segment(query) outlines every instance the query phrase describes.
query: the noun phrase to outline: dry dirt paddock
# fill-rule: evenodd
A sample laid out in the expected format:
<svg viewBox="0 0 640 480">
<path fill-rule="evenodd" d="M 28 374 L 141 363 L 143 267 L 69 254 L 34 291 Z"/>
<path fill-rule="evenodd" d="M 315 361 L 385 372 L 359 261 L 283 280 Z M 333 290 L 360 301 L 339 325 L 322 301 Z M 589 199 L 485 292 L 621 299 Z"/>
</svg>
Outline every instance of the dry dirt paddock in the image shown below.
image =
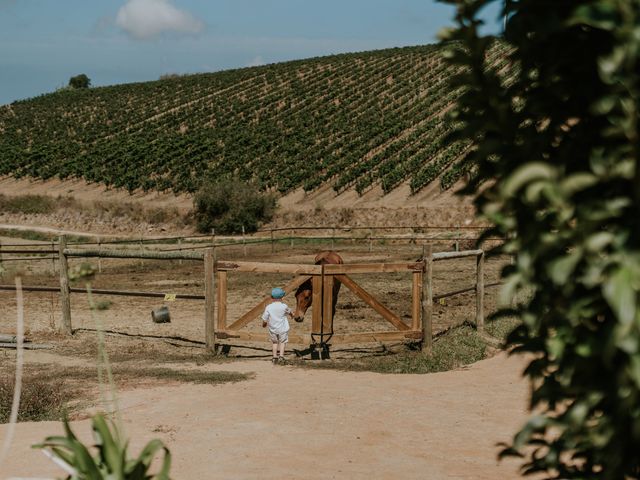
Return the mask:
<svg viewBox="0 0 640 480">
<path fill-rule="evenodd" d="M 87 294 L 73 293 L 71 299 L 73 329 L 94 329 L 96 316 L 107 330 L 129 335 L 177 337 L 198 342 L 204 341 L 204 300 L 180 300 L 165 303 L 162 298 L 148 298 L 101 295 L 95 297 L 96 301 L 109 302 L 108 308 L 91 315 Z M 204 274 L 202 261 L 103 260 L 99 263 L 102 270 L 92 282 L 92 288 L 170 293 L 204 294 Z M 291 275 L 230 272 L 228 276 L 228 325 L 261 301 L 273 286 L 280 286 L 293 279 Z M 411 272 L 401 273 L 351 275 L 355 281 L 409 324 L 411 320 Z M 358 297 L 343 286 L 338 300 L 334 326 L 335 333 L 390 330 L 394 328 Z M 34 338 L 55 331 L 61 323 L 61 307 L 58 293 L 29 292 L 25 294 L 26 328 Z M 268 246 L 248 248 L 246 258 L 242 248 L 219 250 L 218 259 L 312 264 L 315 254 L 324 247 L 316 245 L 302 246 L 279 246 L 274 255 Z M 434 294 L 439 294 L 473 286 L 475 282 L 475 258 L 435 262 L 434 267 Z M 421 256 L 422 246 L 388 245 L 376 247 L 372 253 L 347 244 L 335 247 L 347 263 L 378 262 L 413 262 Z M 469 292 L 435 302 L 433 322 L 435 333 L 454 325 L 475 321 L 475 292 Z M 17 271 L 26 285 L 59 287 L 58 262 L 49 261 L 5 263 L 6 271 L 0 283 L 10 284 Z M 0 320 L 0 333 L 11 333 L 15 328 L 15 298 L 13 292 L 0 291 L 4 311 Z M 488 259 L 485 268 L 485 284 L 496 282 L 504 259 Z M 153 324 L 150 311 L 163 305 L 170 307 L 171 323 Z M 494 310 L 498 288 L 488 287 L 485 292 L 485 309 L 487 314 Z M 310 332 L 311 314 L 309 310 L 302 324 L 292 322 L 292 333 Z M 295 295 L 289 294 L 284 299 L 291 307 L 295 305 Z M 262 331 L 257 319 L 245 328 Z M 70 268 L 88 260 L 70 259 Z M 88 259 L 94 266 L 98 267 L 98 259 Z M 75 287 L 84 287 L 83 283 L 74 283 Z"/>
<path fill-rule="evenodd" d="M 219 385 L 175 384 L 129 384 L 119 388 L 126 428 L 134 454 L 151 438 L 162 438 L 173 452 L 173 479 L 253 478 L 365 478 L 500 479 L 518 478 L 518 461 L 497 462 L 498 442 L 508 441 L 526 417 L 527 384 L 521 378 L 524 362 L 503 354 L 456 371 L 425 375 L 386 375 L 270 365 L 265 351 L 234 348 L 232 352 L 248 358 L 178 365 L 202 371 L 222 370 L 252 373 L 250 380 Z M 161 300 L 123 297 L 99 297 L 113 302 L 109 309 L 96 312 L 108 331 L 119 332 L 107 338 L 111 351 L 141 348 L 151 342 L 167 344 L 149 337 L 163 337 L 181 346 L 188 343 L 169 339 L 171 336 L 200 342 L 204 339 L 203 301 L 168 302 L 173 322 L 161 325 L 151 323 L 150 311 L 163 304 Z M 202 263 L 102 261 L 103 272 L 93 282 L 94 288 L 130 289 L 176 293 L 203 293 Z M 73 348 L 82 350 L 83 344 L 96 342 L 90 332 L 79 332 L 75 340 L 67 341 L 53 333 L 60 320 L 57 294 L 26 293 L 26 325 L 32 340 L 54 344 L 54 351 L 28 351 L 27 363 L 46 370 L 51 364 L 83 367 L 92 362 L 90 355 L 72 356 Z M 41 454 L 28 446 L 62 430 L 59 422 L 19 423 L 9 458 L 0 468 L 0 477 L 54 478 L 63 474 Z M 229 320 L 259 301 L 273 285 L 289 280 L 289 276 L 236 274 L 229 278 Z M 356 280 L 409 323 L 410 275 L 356 276 Z M 336 313 L 336 331 L 389 330 L 388 324 L 343 288 Z M 435 263 L 435 294 L 472 285 L 475 272 L 474 259 Z M 474 294 L 465 294 L 436 305 L 434 322 L 436 330 L 474 318 Z M 421 252 L 415 247 L 385 247 L 370 253 L 338 248 L 346 262 L 415 260 Z M 311 263 L 317 248 L 307 247 L 275 252 L 249 251 L 250 260 Z M 85 294 L 72 295 L 72 319 L 74 328 L 94 328 L 94 321 Z M 20 266 L 25 285 L 55 285 L 58 277 L 50 275 L 51 265 Z M 3 311 L 0 321 L 0 333 L 15 332 L 15 295 L 2 291 Z M 80 415 L 73 423 L 85 439 L 89 440 L 89 422 Z M 502 261 L 488 261 L 487 282 L 495 280 Z M 158 349 L 158 362 L 167 365 L 175 345 Z M 486 289 L 487 313 L 495 306 L 496 289 Z M 9 267 L 2 284 L 10 282 L 17 269 Z M 242 249 L 219 258 L 243 259 Z M 293 328 L 310 328 L 310 312 L 304 323 Z M 7 432 L 7 425 L 0 425 L 0 440 Z M 0 361 L 13 355 L 4 351 Z M 145 358 L 143 367 L 154 361 Z"/>
</svg>

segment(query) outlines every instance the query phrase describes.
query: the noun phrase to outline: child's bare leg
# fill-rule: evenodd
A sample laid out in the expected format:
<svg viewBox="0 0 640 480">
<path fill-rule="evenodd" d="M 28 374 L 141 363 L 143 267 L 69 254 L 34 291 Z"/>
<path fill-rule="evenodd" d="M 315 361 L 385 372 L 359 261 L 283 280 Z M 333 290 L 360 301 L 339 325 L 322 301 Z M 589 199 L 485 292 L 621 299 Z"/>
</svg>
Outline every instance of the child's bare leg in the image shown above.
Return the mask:
<svg viewBox="0 0 640 480">
<path fill-rule="evenodd" d="M 278 349 L 278 343 L 272 343 L 272 347 L 273 357 L 277 357 Z"/>
<path fill-rule="evenodd" d="M 279 347 L 280 357 L 284 357 L 285 347 L 286 344 L 283 342 L 281 343 L 279 343 Z"/>
</svg>

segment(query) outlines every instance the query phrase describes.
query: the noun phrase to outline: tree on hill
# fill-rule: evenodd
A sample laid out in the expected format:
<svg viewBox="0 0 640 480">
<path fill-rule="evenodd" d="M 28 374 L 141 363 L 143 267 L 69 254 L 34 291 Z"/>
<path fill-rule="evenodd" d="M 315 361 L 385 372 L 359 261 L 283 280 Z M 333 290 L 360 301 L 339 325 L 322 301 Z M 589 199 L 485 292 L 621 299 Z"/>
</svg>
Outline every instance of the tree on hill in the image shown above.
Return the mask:
<svg viewBox="0 0 640 480">
<path fill-rule="evenodd" d="M 91 81 L 89 77 L 85 74 L 80 74 L 70 78 L 69 83 L 69 87 L 76 89 L 85 89 L 91 87 Z"/>
<path fill-rule="evenodd" d="M 525 456 L 524 473 L 542 472 L 546 478 L 579 479 L 640 479 L 640 122 L 640 0 L 576 0 L 570 1 L 511 0 L 444 0 L 457 6 L 457 28 L 445 34 L 452 42 L 451 59 L 465 70 L 454 82 L 465 87 L 453 116 L 462 124 L 457 138 L 475 142 L 466 159 L 477 166 L 471 187 L 480 214 L 496 226 L 488 235 L 498 235 L 508 239 L 499 251 L 516 255 L 516 263 L 503 270 L 505 314 L 515 314 L 523 321 L 508 339 L 513 351 L 527 353 L 530 362 L 525 372 L 532 384 L 530 406 L 535 413 L 502 454 Z M 483 62 L 492 39 L 479 33 L 482 24 L 477 13 L 498 1 L 506 20 L 504 38 L 511 46 L 510 61 L 516 76 L 506 84 Z"/>
</svg>

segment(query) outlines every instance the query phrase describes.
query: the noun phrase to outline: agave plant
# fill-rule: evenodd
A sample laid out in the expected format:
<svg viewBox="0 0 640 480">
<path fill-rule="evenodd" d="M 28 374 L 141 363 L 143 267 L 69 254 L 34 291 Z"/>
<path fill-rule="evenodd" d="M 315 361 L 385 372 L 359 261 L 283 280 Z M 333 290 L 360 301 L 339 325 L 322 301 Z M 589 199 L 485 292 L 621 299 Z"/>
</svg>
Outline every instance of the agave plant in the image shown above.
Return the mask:
<svg viewBox="0 0 640 480">
<path fill-rule="evenodd" d="M 65 480 L 169 480 L 169 472 L 171 464 L 171 455 L 166 446 L 159 439 L 154 439 L 147 444 L 136 459 L 129 458 L 128 451 L 128 441 L 122 439 L 115 424 L 107 420 L 100 414 L 96 414 L 92 419 L 92 427 L 95 443 L 94 447 L 90 449 L 78 439 L 71 429 L 67 419 L 63 420 L 65 436 L 51 436 L 46 438 L 44 442 L 33 446 L 33 448 L 45 449 L 48 455 L 69 474 Z M 150 470 L 155 456 L 159 451 L 163 452 L 162 464 L 158 473 L 152 474 Z M 92 455 L 91 450 L 96 451 Z"/>
</svg>

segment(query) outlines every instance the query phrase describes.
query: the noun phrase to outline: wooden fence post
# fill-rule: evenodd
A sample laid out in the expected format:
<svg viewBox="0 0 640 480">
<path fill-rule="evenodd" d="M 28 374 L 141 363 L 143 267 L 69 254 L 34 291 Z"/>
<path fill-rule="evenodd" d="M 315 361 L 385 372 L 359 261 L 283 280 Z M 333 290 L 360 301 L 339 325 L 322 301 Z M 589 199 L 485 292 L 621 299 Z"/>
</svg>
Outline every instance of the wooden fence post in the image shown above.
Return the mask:
<svg viewBox="0 0 640 480">
<path fill-rule="evenodd" d="M 318 334 L 322 331 L 323 311 L 323 294 L 324 272 L 324 266 L 322 266 L 322 275 L 313 275 L 312 280 L 312 325 L 311 334 Z"/>
<path fill-rule="evenodd" d="M 484 256 L 485 256 L 484 251 L 477 256 L 477 268 L 476 291 L 476 327 L 479 332 L 484 330 Z"/>
<path fill-rule="evenodd" d="M 412 330 L 417 332 L 420 328 L 421 308 L 421 299 L 423 287 L 422 281 L 423 273 L 422 271 L 414 271 L 412 275 L 412 321 Z"/>
<path fill-rule="evenodd" d="M 274 236 L 274 231 L 272 228 L 270 232 L 271 242 L 271 251 L 272 255 L 275 251 Z"/>
<path fill-rule="evenodd" d="M 215 254 L 215 250 L 212 248 L 206 250 L 204 257 L 205 283 L 205 342 L 207 350 L 216 353 L 215 336 Z"/>
<path fill-rule="evenodd" d="M 226 330 L 227 313 L 228 279 L 227 271 L 221 270 L 216 270 L 216 289 L 217 287 L 216 295 L 217 303 L 216 301 L 217 309 L 217 324 L 219 331 L 222 327 Z"/>
<path fill-rule="evenodd" d="M 290 235 L 290 247 L 293 247 L 294 245 L 294 231 L 292 228 Z"/>
<path fill-rule="evenodd" d="M 243 253 L 244 257 L 247 257 L 247 250 L 245 234 L 245 228 L 243 224 L 242 229 L 242 237 L 243 249 Z"/>
<path fill-rule="evenodd" d="M 102 264 L 101 259 L 102 258 L 98 257 L 98 272 L 101 273 L 102 273 Z M 101 250 L 101 237 L 98 237 L 97 240 L 98 246 L 98 250 Z"/>
<path fill-rule="evenodd" d="M 65 235 L 60 235 L 58 244 L 59 258 L 60 282 L 60 289 L 62 313 L 62 318 L 63 328 L 66 334 L 72 335 L 71 313 L 70 294 L 68 271 L 68 265 L 67 258 L 64 253 L 67 245 L 67 240 Z"/>
<path fill-rule="evenodd" d="M 322 287 L 323 296 L 322 303 L 322 341 L 324 342 L 327 337 L 333 332 L 333 288 L 335 279 L 333 275 L 328 275 L 323 273 L 322 277 L 323 286 Z M 322 266 L 324 273 L 324 265 L 323 268 Z"/>
<path fill-rule="evenodd" d="M 432 349 L 432 323 L 433 301 L 433 249 L 432 245 L 425 245 L 423 248 L 423 260 L 425 263 L 425 267 L 423 271 L 422 288 L 421 296 L 422 298 L 422 334 L 423 340 L 421 349 L 431 355 Z"/>
<path fill-rule="evenodd" d="M 178 247 L 180 252 L 182 252 L 182 238 L 178 238 Z M 181 259 L 180 258 L 178 262 L 180 266 L 181 265 L 183 264 L 183 260 Z"/>
</svg>

